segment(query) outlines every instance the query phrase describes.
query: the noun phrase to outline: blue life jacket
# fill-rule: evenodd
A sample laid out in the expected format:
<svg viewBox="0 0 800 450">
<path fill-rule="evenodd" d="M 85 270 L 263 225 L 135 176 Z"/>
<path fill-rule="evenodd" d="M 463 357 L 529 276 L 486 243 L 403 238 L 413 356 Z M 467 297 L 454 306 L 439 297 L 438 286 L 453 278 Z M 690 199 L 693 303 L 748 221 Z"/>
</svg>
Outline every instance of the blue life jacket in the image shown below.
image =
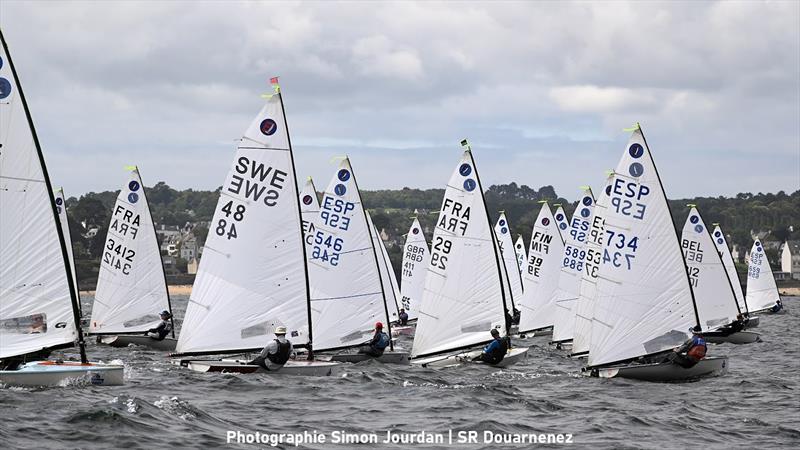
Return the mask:
<svg viewBox="0 0 800 450">
<path fill-rule="evenodd" d="M 374 345 L 376 348 L 382 350 L 389 346 L 390 342 L 390 339 L 388 335 L 384 332 L 380 332 L 379 335 L 379 339 Z"/>
</svg>

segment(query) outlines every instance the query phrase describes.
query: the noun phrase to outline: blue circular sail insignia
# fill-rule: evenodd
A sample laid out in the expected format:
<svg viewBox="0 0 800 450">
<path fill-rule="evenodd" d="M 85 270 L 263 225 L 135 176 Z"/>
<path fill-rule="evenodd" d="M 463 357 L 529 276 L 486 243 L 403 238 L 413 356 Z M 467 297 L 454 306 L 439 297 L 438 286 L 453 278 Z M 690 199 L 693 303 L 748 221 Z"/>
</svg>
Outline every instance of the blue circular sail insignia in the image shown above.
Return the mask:
<svg viewBox="0 0 800 450">
<path fill-rule="evenodd" d="M 722 245 L 724 242 L 725 241 L 721 238 L 720 237 L 717 241 L 718 244 Z"/>
<path fill-rule="evenodd" d="M 130 203 L 135 203 L 138 201 L 139 197 L 135 192 L 130 192 L 132 193 L 129 193 L 128 197 L 127 197 Z"/>
<path fill-rule="evenodd" d="M 542 225 L 544 226 L 548 226 L 550 222 L 548 218 L 543 218 L 542 221 Z"/>
<path fill-rule="evenodd" d="M 567 224 L 565 223 L 561 223 L 560 225 L 559 223 L 559 228 L 563 230 L 567 229 Z"/>
<path fill-rule="evenodd" d="M 310 205 L 312 202 L 312 197 L 309 195 L 305 195 L 303 198 L 303 203 L 306 205 Z"/>
<path fill-rule="evenodd" d="M 699 220 L 698 216 L 691 216 L 690 218 L 690 222 L 693 224 L 696 224 L 700 221 Z"/>
<path fill-rule="evenodd" d="M 639 177 L 643 174 L 644 170 L 643 165 L 637 162 L 635 162 L 630 165 L 629 170 L 630 175 L 634 177 Z"/>
<path fill-rule="evenodd" d="M 644 152 L 643 146 L 637 143 L 633 143 L 629 148 L 629 153 L 631 157 L 639 159 L 643 154 Z"/>
<path fill-rule="evenodd" d="M 131 180 L 133 181 L 130 181 L 128 186 L 130 191 L 134 191 L 132 192 L 138 191 L 139 187 L 140 189 L 140 184 L 135 180 Z"/>
<path fill-rule="evenodd" d="M 8 97 L 11 93 L 11 84 L 7 79 L 0 77 L 0 99 L 4 99 Z"/>
<path fill-rule="evenodd" d="M 459 168 L 459 173 L 463 176 L 467 176 L 471 174 L 472 169 L 470 165 L 466 163 L 463 163 Z"/>
<path fill-rule="evenodd" d="M 469 178 L 464 181 L 463 186 L 466 191 L 471 192 L 476 188 L 477 185 L 474 179 Z"/>
<path fill-rule="evenodd" d="M 412 233 L 416 235 L 417 234 L 419 233 L 419 229 L 417 228 L 413 228 L 412 231 Z"/>
<path fill-rule="evenodd" d="M 585 196 L 582 201 L 585 206 L 589 206 L 592 205 L 593 201 L 591 197 L 589 196 Z"/>
<path fill-rule="evenodd" d="M 337 195 L 341 196 L 345 194 L 346 192 L 346 186 L 343 184 L 337 184 L 334 189 L 334 191 Z"/>
<path fill-rule="evenodd" d="M 612 189 L 611 185 L 608 185 L 605 189 L 605 193 L 610 196 L 612 191 Z"/>
<path fill-rule="evenodd" d="M 580 213 L 582 217 L 587 218 L 590 216 L 591 212 L 588 208 L 583 208 Z"/>
<path fill-rule="evenodd" d="M 504 219 L 503 221 L 502 218 L 499 222 L 499 224 L 502 228 L 503 225 L 504 227 L 506 223 Z"/>
<path fill-rule="evenodd" d="M 702 233 L 704 230 L 703 226 L 699 224 L 694 227 L 696 228 L 694 228 L 697 233 Z"/>
<path fill-rule="evenodd" d="M 346 169 L 340 169 L 337 174 L 337 177 L 340 181 L 345 182 L 349 180 L 350 176 L 350 172 Z"/>
<path fill-rule="evenodd" d="M 502 228 L 501 229 L 501 234 L 506 234 L 508 231 L 508 229 L 504 227 Z"/>
<path fill-rule="evenodd" d="M 715 231 L 714 236 L 717 237 L 721 237 L 721 233 L 718 229 L 718 231 Z"/>
<path fill-rule="evenodd" d="M 63 202 L 62 198 L 58 197 L 60 198 L 56 198 L 55 203 L 60 206 L 61 204 L 62 206 Z"/>
<path fill-rule="evenodd" d="M 273 119 L 267 118 L 262 121 L 260 125 L 260 129 L 261 133 L 267 136 L 273 135 L 277 130 L 277 124 Z"/>
<path fill-rule="evenodd" d="M 555 217 L 557 221 L 561 221 L 564 220 L 564 216 L 560 213 L 555 216 Z"/>
</svg>

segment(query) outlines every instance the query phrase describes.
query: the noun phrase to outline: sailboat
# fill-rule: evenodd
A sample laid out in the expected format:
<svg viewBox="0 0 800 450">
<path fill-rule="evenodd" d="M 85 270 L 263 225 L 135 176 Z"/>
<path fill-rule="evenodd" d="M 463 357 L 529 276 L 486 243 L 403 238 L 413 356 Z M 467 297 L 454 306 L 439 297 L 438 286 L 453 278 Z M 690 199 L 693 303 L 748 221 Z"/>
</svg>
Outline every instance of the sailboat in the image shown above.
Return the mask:
<svg viewBox="0 0 800 450">
<path fill-rule="evenodd" d="M 603 377 L 622 377 L 653 381 L 683 380 L 723 372 L 727 369 L 727 357 L 706 357 L 689 369 L 665 360 L 668 353 L 685 342 L 691 335 L 690 329 L 700 324 L 697 308 L 680 244 L 659 175 L 641 129 L 637 124 L 616 169 L 610 186 L 608 207 L 603 213 L 605 235 L 602 261 L 596 283 L 596 294 L 587 370 L 593 375 Z"/>
<path fill-rule="evenodd" d="M 541 201 L 541 208 L 533 227 L 529 246 L 526 270 L 522 275 L 525 288 L 522 297 L 518 303 L 521 313 L 519 328 L 520 333 L 538 332 L 537 334 L 548 334 L 545 330 L 553 326 L 555 317 L 555 303 L 559 295 L 558 288 L 559 275 L 564 251 L 564 243 L 550 207 L 546 201 Z"/>
<path fill-rule="evenodd" d="M 372 338 L 376 322 L 381 322 L 391 337 L 391 325 L 388 296 L 392 289 L 384 271 L 380 269 L 381 251 L 373 237 L 374 232 L 364 210 L 355 175 L 349 160 L 344 157 L 324 193 L 316 223 L 313 248 L 309 262 L 309 271 L 311 282 L 311 310 L 316 351 L 336 352 L 357 349 Z M 388 351 L 376 358 L 365 354 L 345 353 L 333 354 L 331 360 L 345 362 L 357 362 L 373 358 L 381 362 L 408 364 L 408 352 L 396 351 L 392 342 Z"/>
<path fill-rule="evenodd" d="M 570 357 L 583 357 L 588 356 L 592 327 L 592 323 L 596 293 L 596 285 L 599 268 L 602 263 L 604 238 L 604 218 L 611 189 L 611 183 L 614 170 L 608 172 L 605 182 L 605 187 L 595 201 L 590 215 L 591 219 L 585 242 L 585 253 L 579 289 L 579 295 L 575 308 L 575 322 Z"/>
<path fill-rule="evenodd" d="M 50 386 L 62 384 L 70 379 L 82 379 L 96 385 L 123 385 L 123 365 L 88 362 L 80 321 L 80 309 L 66 242 L 44 158 L 26 101 L 4 37 L 1 30 L 2 52 L 0 56 L 0 131 L 0 206 L 0 306 L 0 384 L 26 386 Z M 81 361 L 44 360 L 52 350 L 73 347 L 77 341 Z"/>
<path fill-rule="evenodd" d="M 517 259 L 516 251 L 511 249 L 515 248 L 512 241 L 510 225 L 505 214 L 502 210 L 494 229 L 497 238 L 505 268 L 511 288 L 511 292 L 512 298 L 517 300 L 521 298 L 523 291 L 522 280 Z"/>
<path fill-rule="evenodd" d="M 446 367 L 470 361 L 482 352 L 473 348 L 490 342 L 490 330 L 494 329 L 508 337 L 511 324 L 507 317 L 510 308 L 509 285 L 503 275 L 504 265 L 486 206 L 482 188 L 471 150 L 465 140 L 461 142 L 465 150 L 447 185 L 433 237 L 430 262 L 412 350 L 412 364 L 430 367 Z M 511 348 L 497 366 L 504 367 L 514 364 L 526 356 L 528 348 Z"/>
<path fill-rule="evenodd" d="M 515 243 L 515 251 L 517 258 L 518 269 L 521 275 L 525 271 L 525 267 L 527 259 L 527 252 L 525 246 L 524 240 L 522 235 L 520 234 L 517 239 Z M 524 290 L 524 282 L 523 284 L 523 292 Z"/>
<path fill-rule="evenodd" d="M 735 322 L 741 312 L 735 298 L 734 291 L 708 229 L 695 205 L 689 205 L 690 211 L 682 231 L 681 243 L 694 295 L 704 339 L 710 343 L 718 343 L 729 342 L 737 344 L 756 342 L 760 340 L 757 333 L 741 331 L 731 333 L 719 328 Z"/>
<path fill-rule="evenodd" d="M 587 185 L 564 234 L 564 251 L 562 258 L 558 285 L 559 297 L 556 303 L 552 342 L 560 346 L 573 340 L 574 335 L 576 308 L 577 302 L 580 296 L 580 287 L 583 274 L 585 270 L 586 248 L 595 201 L 591 190 Z"/>
<path fill-rule="evenodd" d="M 422 299 L 430 252 L 421 225 L 415 216 L 407 234 L 403 249 L 403 254 L 401 276 L 401 304 L 409 317 L 409 321 L 417 320 Z"/>
<path fill-rule="evenodd" d="M 746 317 L 745 328 L 754 328 L 758 326 L 760 320 L 758 316 L 751 315 L 747 307 L 744 294 L 737 270 L 729 247 L 725 236 L 718 223 L 713 225 L 715 226 L 713 233 L 714 243 L 721 258 L 736 298 L 736 301 L 740 311 L 744 311 Z"/>
<path fill-rule="evenodd" d="M 750 258 L 748 266 L 748 278 L 746 290 L 746 297 L 747 309 L 752 312 L 771 312 L 773 307 L 776 305 L 780 298 L 772 271 L 764 249 L 759 239 L 755 239 L 753 246 L 750 252 Z"/>
<path fill-rule="evenodd" d="M 386 295 L 386 301 L 389 312 L 389 321 L 394 322 L 399 321 L 400 299 L 400 292 L 394 269 L 385 246 L 379 232 L 373 222 L 369 212 L 365 211 L 368 224 L 370 226 L 373 245 L 378 254 L 378 265 L 383 280 L 385 280 L 384 291 Z"/>
<path fill-rule="evenodd" d="M 285 374 L 294 375 L 330 375 L 337 364 L 313 360 L 312 318 L 310 312 L 309 285 L 294 162 L 282 98 L 277 80 L 273 79 L 275 94 L 267 95 L 265 104 L 248 128 L 239 142 L 232 164 L 221 190 L 178 341 L 174 357 L 183 358 L 178 362 L 194 371 Z M 227 355 L 261 351 L 272 339 L 275 329 L 280 326 L 288 328 L 286 338 L 297 348 L 308 348 L 309 360 L 289 360 L 279 371 L 268 371 L 239 359 L 199 359 L 190 357 L 205 355 Z"/>
<path fill-rule="evenodd" d="M 125 347 L 131 344 L 146 346 L 160 350 L 173 351 L 176 345 L 173 321 L 171 334 L 162 340 L 153 339 L 145 333 L 160 323 L 159 314 L 167 310 L 172 316 L 172 311 L 162 259 L 153 221 L 139 169 L 133 165 L 126 168 L 129 172 L 126 182 L 118 194 L 111 217 L 103 251 L 88 334 L 99 337 L 100 342 L 116 347 Z"/>
<path fill-rule="evenodd" d="M 83 314 L 79 287 L 75 267 L 75 262 L 73 253 L 72 242 L 67 213 L 66 204 L 66 200 L 63 192 L 63 188 L 59 188 L 54 193 L 56 209 L 64 238 L 74 289 L 78 304 L 79 314 L 83 322 Z"/>
</svg>

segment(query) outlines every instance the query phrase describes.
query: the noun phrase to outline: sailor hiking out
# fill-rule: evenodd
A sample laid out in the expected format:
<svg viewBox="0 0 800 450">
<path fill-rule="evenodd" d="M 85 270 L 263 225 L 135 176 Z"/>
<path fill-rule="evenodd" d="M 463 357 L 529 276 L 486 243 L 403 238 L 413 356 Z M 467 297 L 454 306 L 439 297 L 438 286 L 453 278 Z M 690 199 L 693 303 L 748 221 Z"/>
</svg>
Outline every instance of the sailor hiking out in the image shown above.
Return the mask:
<svg viewBox="0 0 800 450">
<path fill-rule="evenodd" d="M 282 368 L 290 358 L 295 358 L 296 356 L 292 343 L 285 337 L 287 330 L 285 326 L 278 326 L 275 330 L 275 334 L 276 338 L 268 343 L 258 356 L 247 364 L 257 365 L 268 371 L 276 371 Z"/>
<path fill-rule="evenodd" d="M 493 339 L 491 343 L 484 347 L 483 352 L 474 358 L 473 361 L 480 362 L 484 362 L 490 364 L 497 364 L 502 361 L 510 347 L 510 338 L 501 338 L 498 329 L 492 329 L 491 332 Z"/>
<path fill-rule="evenodd" d="M 694 366 L 706 356 L 707 350 L 707 346 L 706 342 L 700 334 L 701 330 L 700 326 L 696 326 L 689 331 L 694 335 L 689 339 L 683 345 L 673 350 L 673 353 L 667 357 L 667 360 L 684 368 L 690 368 Z"/>
<path fill-rule="evenodd" d="M 381 322 L 377 322 L 375 326 L 375 333 L 372 339 L 360 348 L 358 353 L 365 354 L 372 356 L 378 357 L 383 355 L 384 351 L 390 344 L 390 338 L 387 333 L 383 332 L 383 326 Z"/>
<path fill-rule="evenodd" d="M 164 340 L 166 336 L 172 332 L 172 324 L 171 322 L 172 316 L 169 312 L 165 310 L 160 313 L 160 317 L 161 321 L 157 327 L 147 330 L 147 334 L 150 338 L 155 340 L 160 341 Z"/>
</svg>

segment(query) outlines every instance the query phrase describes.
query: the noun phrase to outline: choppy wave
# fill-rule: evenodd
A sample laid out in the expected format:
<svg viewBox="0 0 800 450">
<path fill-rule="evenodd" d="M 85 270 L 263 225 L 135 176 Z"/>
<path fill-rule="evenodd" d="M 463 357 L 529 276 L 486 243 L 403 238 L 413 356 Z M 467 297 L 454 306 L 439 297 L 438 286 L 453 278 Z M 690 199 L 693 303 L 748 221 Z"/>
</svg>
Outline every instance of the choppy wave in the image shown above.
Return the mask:
<svg viewBox="0 0 800 450">
<path fill-rule="evenodd" d="M 725 376 L 678 384 L 664 384 L 589 378 L 580 375 L 581 363 L 548 346 L 546 336 L 516 342 L 532 346 L 528 360 L 504 370 L 473 366 L 438 370 L 367 363 L 347 366 L 335 376 L 318 378 L 196 373 L 171 364 L 165 354 L 138 347 L 116 349 L 88 344 L 92 360 L 125 360 L 125 386 L 99 387 L 86 383 L 72 383 L 55 389 L 0 387 L 0 436 L 3 448 L 112 448 L 225 447 L 227 431 L 290 433 L 302 431 L 368 433 L 403 432 L 492 431 L 498 433 L 571 433 L 577 446 L 600 448 L 673 448 L 800 447 L 800 300 L 792 298 L 786 300 L 787 315 L 763 315 L 759 329 L 763 342 L 742 346 L 723 345 L 710 348 L 712 353 L 730 356 L 730 370 Z M 186 298 L 176 300 L 176 316 L 181 318 Z M 503 448 L 481 443 L 458 448 Z M 332 448 L 314 444 L 310 448 Z M 397 443 L 393 448 L 410 448 Z M 525 448 L 509 443 L 508 448 Z"/>
</svg>

